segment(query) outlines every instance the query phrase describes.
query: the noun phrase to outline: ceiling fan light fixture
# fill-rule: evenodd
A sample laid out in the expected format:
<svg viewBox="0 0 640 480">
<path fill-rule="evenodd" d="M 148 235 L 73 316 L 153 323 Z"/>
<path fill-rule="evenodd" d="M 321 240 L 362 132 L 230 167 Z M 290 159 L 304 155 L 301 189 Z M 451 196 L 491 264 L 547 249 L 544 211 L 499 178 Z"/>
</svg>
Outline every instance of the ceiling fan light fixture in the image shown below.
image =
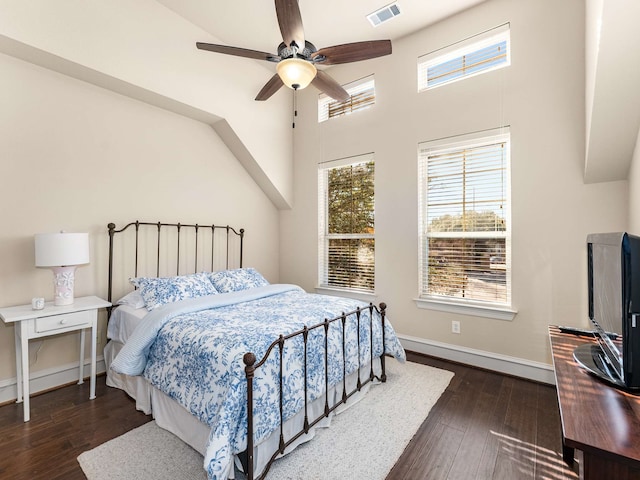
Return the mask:
<svg viewBox="0 0 640 480">
<path fill-rule="evenodd" d="M 283 83 L 288 87 L 294 89 L 294 84 L 297 85 L 295 89 L 302 89 L 308 86 L 315 77 L 317 73 L 316 67 L 311 63 L 309 61 L 298 58 L 290 58 L 280 61 L 276 66 L 277 72 Z"/>
<path fill-rule="evenodd" d="M 322 70 L 317 70 L 315 64 L 329 66 L 367 60 L 392 54 L 391 40 L 378 40 L 349 43 L 327 47 L 318 50 L 312 43 L 305 39 L 301 16 L 297 0 L 275 0 L 276 15 L 283 41 L 278 45 L 276 54 L 225 45 L 196 42 L 196 47 L 201 50 L 276 63 L 277 73 L 272 75 L 255 98 L 256 101 L 263 101 L 268 99 L 284 85 L 295 90 L 306 88 L 310 83 L 323 93 L 338 101 L 346 101 L 349 97 L 349 93 L 329 75 Z M 388 5 L 388 16 L 400 14 L 397 4 Z"/>
</svg>

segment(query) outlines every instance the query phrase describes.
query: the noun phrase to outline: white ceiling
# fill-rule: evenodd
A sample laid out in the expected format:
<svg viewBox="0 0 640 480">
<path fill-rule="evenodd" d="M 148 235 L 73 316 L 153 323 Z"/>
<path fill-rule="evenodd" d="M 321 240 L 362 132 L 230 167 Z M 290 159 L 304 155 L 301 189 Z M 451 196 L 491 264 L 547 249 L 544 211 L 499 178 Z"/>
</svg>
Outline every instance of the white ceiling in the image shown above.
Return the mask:
<svg viewBox="0 0 640 480">
<path fill-rule="evenodd" d="M 631 57 L 640 44 L 637 39 L 640 31 L 632 25 L 637 16 L 630 13 L 640 9 L 639 0 L 619 0 L 622 5 L 604 0 L 593 0 L 587 3 L 588 16 L 594 17 L 592 22 L 587 18 L 587 41 L 593 31 L 596 38 L 594 49 L 587 45 L 587 126 L 585 180 L 589 182 L 620 180 L 626 178 L 636 143 L 640 121 L 640 91 L 635 86 L 640 78 L 640 69 L 637 63 L 624 61 Z M 396 0 L 402 14 L 375 28 L 366 19 L 367 15 L 391 3 L 391 0 L 298 0 L 304 26 L 305 38 L 319 48 L 358 41 L 387 39 L 396 40 L 481 3 L 486 0 Z M 218 43 L 276 54 L 281 39 L 273 0 L 155 0 L 172 11 L 210 34 L 212 38 L 201 38 L 203 42 Z M 620 27 L 627 19 L 630 23 L 627 29 Z M 617 145 L 619 151 L 612 152 L 611 144 Z M 629 48 L 629 44 L 634 46 L 633 52 Z"/>
<path fill-rule="evenodd" d="M 299 0 L 306 40 L 312 42 L 318 49 L 334 45 L 359 41 L 385 39 L 395 40 L 480 3 L 486 0 L 400 0 L 396 2 L 401 11 L 400 15 L 375 28 L 366 20 L 367 15 L 391 3 L 389 0 Z M 227 45 L 274 53 L 282 40 L 277 21 L 274 2 L 265 0 L 156 0 L 160 3 L 217 38 L 219 42 Z M 207 37 L 201 40 L 207 42 Z"/>
</svg>

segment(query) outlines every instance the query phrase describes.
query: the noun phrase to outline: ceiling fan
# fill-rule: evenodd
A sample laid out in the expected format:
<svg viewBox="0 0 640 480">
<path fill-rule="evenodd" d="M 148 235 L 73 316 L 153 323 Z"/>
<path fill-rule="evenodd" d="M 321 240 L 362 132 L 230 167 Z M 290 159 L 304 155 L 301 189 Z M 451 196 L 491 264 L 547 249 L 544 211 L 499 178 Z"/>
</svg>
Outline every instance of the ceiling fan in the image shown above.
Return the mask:
<svg viewBox="0 0 640 480">
<path fill-rule="evenodd" d="M 365 41 L 339 45 L 318 49 L 310 42 L 305 40 L 301 15 L 297 0 L 275 0 L 276 14 L 283 41 L 278 47 L 276 54 L 229 46 L 196 42 L 197 49 L 237 56 L 268 61 L 276 63 L 277 73 L 268 81 L 254 99 L 260 101 L 267 100 L 284 85 L 295 90 L 305 88 L 310 83 L 329 96 L 339 101 L 346 101 L 350 96 L 343 87 L 326 73 L 317 69 L 315 65 L 333 65 L 365 60 L 391 54 L 392 48 L 390 40 Z"/>
</svg>

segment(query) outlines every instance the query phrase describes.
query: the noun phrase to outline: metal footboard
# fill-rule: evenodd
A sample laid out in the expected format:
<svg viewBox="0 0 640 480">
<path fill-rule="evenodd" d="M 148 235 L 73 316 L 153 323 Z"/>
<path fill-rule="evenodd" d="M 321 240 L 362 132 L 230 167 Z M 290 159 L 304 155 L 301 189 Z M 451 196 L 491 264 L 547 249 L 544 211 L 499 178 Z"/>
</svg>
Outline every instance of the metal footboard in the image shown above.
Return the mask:
<svg viewBox="0 0 640 480">
<path fill-rule="evenodd" d="M 285 336 L 282 335 L 270 345 L 262 358 L 259 362 L 253 352 L 246 353 L 243 358 L 247 385 L 247 450 L 244 465 L 248 480 L 261 480 L 265 478 L 271 466 L 277 457 L 284 453 L 286 449 L 322 420 L 326 418 L 341 405 L 346 404 L 350 397 L 361 390 L 364 386 L 375 379 L 386 383 L 385 360 L 385 329 L 386 303 L 381 303 L 379 308 L 371 304 L 363 309 L 357 309 L 339 316 L 302 329 Z M 256 371 L 266 363 L 272 352 L 276 349 L 280 359 L 279 392 L 279 407 L 280 419 L 279 446 L 273 453 L 262 472 L 256 477 L 254 461 L 254 451 L 255 447 L 254 434 L 253 390 Z M 304 418 L 303 427 L 286 440 L 284 435 L 283 390 L 283 355 L 285 342 L 301 337 L 304 347 Z M 324 330 L 324 349 L 325 403 L 323 413 L 315 418 L 309 419 L 308 370 L 308 344 L 309 334 L 315 330 Z M 328 337 L 330 324 L 341 322 L 342 338 L 342 395 L 336 403 L 329 406 L 329 356 L 328 352 L 329 346 Z M 357 381 L 355 387 L 348 391 L 346 366 L 347 364 L 345 327 L 348 319 L 353 316 L 356 322 L 358 353 Z M 360 377 L 360 370 L 368 365 L 362 363 L 361 354 L 361 317 L 364 310 L 369 311 L 370 353 L 368 361 L 369 375 L 363 382 Z M 380 356 L 381 372 L 379 376 L 374 374 L 374 337 L 373 333 L 374 311 L 380 314 L 382 337 L 382 355 Z"/>
</svg>

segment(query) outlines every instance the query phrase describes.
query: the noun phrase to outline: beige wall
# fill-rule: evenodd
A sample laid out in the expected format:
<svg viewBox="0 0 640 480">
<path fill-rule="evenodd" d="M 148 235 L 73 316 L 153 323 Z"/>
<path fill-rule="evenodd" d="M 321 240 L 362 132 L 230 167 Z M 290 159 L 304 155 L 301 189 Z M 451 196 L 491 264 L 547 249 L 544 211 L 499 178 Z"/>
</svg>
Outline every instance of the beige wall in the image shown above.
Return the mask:
<svg viewBox="0 0 640 480">
<path fill-rule="evenodd" d="M 91 232 L 92 262 L 77 271 L 77 295 L 106 295 L 106 223 L 122 224 L 133 219 L 227 223 L 247 229 L 245 264 L 259 268 L 269 280 L 297 283 L 312 291 L 317 279 L 317 163 L 374 151 L 376 162 L 377 301 L 387 301 L 395 328 L 404 336 L 538 362 L 550 362 L 546 330 L 550 323 L 586 325 L 584 239 L 589 232 L 623 230 L 640 232 L 640 212 L 637 201 L 640 170 L 637 152 L 628 181 L 584 185 L 582 178 L 584 167 L 584 3 L 579 0 L 494 0 L 394 43 L 393 56 L 329 70 L 342 84 L 375 72 L 378 103 L 371 110 L 317 125 L 315 88 L 300 92 L 294 142 L 293 190 L 294 209 L 279 213 L 210 126 L 0 54 L 0 176 L 3 202 L 0 212 L 0 306 L 24 303 L 34 296 L 51 297 L 51 272 L 33 267 L 33 233 L 60 230 Z M 519 312 L 512 323 L 417 309 L 413 300 L 417 293 L 417 144 L 423 141 L 495 127 L 510 124 L 512 139 L 513 247 L 513 305 Z M 513 61 L 512 67 L 420 94 L 416 93 L 416 57 L 507 21 L 511 22 Z M 241 133 L 246 134 L 267 170 L 274 160 L 276 184 L 289 185 L 288 142 L 265 142 L 275 125 L 288 124 L 288 99 L 268 123 L 248 113 L 249 106 L 225 98 L 226 87 L 214 88 L 203 78 L 211 97 L 171 84 L 173 90 L 214 112 L 221 101 Z M 43 371 L 76 361 L 77 334 L 32 343 L 32 370 Z M 61 35 L 59 49 L 75 61 L 92 59 L 114 76 L 128 47 L 111 57 L 84 52 L 81 44 Z M 0 395 L 14 376 L 13 328 L 0 323 Z M 0 14 L 3 30 L 26 42 L 43 29 L 16 30 L 16 25 L 29 25 Z M 169 76 L 145 76 L 135 61 L 125 62 L 144 86 L 167 93 L 155 83 Z M 451 319 L 461 320 L 462 335 L 449 334 Z M 46 35 L 31 42 L 37 46 L 46 44 Z M 252 75 L 257 88 L 265 81 Z"/>
<path fill-rule="evenodd" d="M 640 235 L 640 131 L 638 134 L 628 178 L 629 186 L 629 214 L 628 231 L 636 235 Z"/>
<path fill-rule="evenodd" d="M 106 296 L 107 264 L 107 223 L 114 222 L 118 225 L 134 220 L 229 224 L 246 229 L 245 265 L 257 267 L 271 281 L 278 281 L 278 212 L 210 126 L 131 99 L 11 57 L 0 54 L 0 174 L 2 193 L 0 213 L 0 306 L 28 303 L 34 295 L 52 299 L 52 276 L 50 270 L 34 268 L 33 233 L 61 230 L 90 232 L 91 242 L 91 263 L 78 269 L 76 277 L 76 295 Z M 71 334 L 31 343 L 31 369 L 36 372 L 77 361 L 78 334 Z M 0 323 L 0 393 L 15 375 L 13 328 Z M 100 323 L 103 333 L 105 321 L 103 313 Z"/>
<path fill-rule="evenodd" d="M 224 118 L 224 125 L 217 125 L 218 132 L 249 170 L 258 183 L 262 184 L 277 204 L 284 208 L 291 202 L 291 130 L 290 126 L 291 94 L 284 88 L 266 102 L 254 102 L 255 95 L 274 74 L 274 67 L 267 62 L 260 62 L 202 51 L 195 47 L 196 41 L 224 43 L 154 0 L 66 1 L 31 0 L 27 2 L 3 2 L 0 12 L 0 51 L 90 82 L 201 121 L 206 116 L 211 123 Z"/>
<path fill-rule="evenodd" d="M 376 300 L 388 302 L 390 316 L 398 333 L 421 341 L 445 343 L 459 349 L 472 349 L 542 363 L 551 362 L 546 329 L 549 324 L 586 325 L 586 235 L 591 232 L 624 230 L 627 219 L 627 181 L 584 185 L 585 3 L 579 0 L 556 1 L 552 0 L 521 1 L 493 0 L 394 43 L 394 53 L 390 57 L 332 68 L 329 72 L 343 84 L 375 72 L 377 104 L 369 110 L 320 124 L 316 122 L 316 93 L 307 89 L 300 94 L 298 110 L 301 114 L 294 135 L 294 210 L 281 213 L 281 279 L 313 290 L 317 280 L 317 163 L 374 151 L 376 164 Z M 413 300 L 418 293 L 417 186 L 417 143 L 501 126 L 510 125 L 512 146 L 513 306 L 519 312 L 511 322 L 418 309 Z M 506 22 L 511 22 L 512 62 L 511 67 L 422 93 L 416 93 L 416 61 L 417 57 Z M 452 319 L 461 321 L 461 335 L 450 334 Z"/>
</svg>

